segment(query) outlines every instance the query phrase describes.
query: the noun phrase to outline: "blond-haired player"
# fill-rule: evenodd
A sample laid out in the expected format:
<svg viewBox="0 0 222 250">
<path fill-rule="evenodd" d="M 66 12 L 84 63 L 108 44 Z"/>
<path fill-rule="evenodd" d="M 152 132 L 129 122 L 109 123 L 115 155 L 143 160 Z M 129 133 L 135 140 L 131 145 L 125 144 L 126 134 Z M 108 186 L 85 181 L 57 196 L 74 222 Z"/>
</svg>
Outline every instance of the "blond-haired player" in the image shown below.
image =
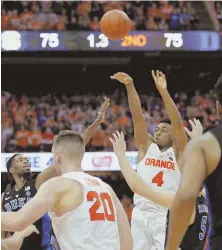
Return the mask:
<svg viewBox="0 0 222 250">
<path fill-rule="evenodd" d="M 125 213 L 121 204 L 112 189 L 98 178 L 89 175 L 82 172 L 81 163 L 85 150 L 83 139 L 80 134 L 67 130 L 69 131 L 61 131 L 56 137 L 52 149 L 55 165 L 61 176 L 53 178 L 42 185 L 35 197 L 28 202 L 24 207 L 17 212 L 13 213 L 10 212 L 2 213 L 2 230 L 15 231 L 20 230 L 31 224 L 48 211 L 52 220 L 53 229 L 59 244 L 62 250 L 84 249 L 96 250 L 100 249 L 105 250 L 132 250 L 132 239 L 129 224 Z"/>
</svg>

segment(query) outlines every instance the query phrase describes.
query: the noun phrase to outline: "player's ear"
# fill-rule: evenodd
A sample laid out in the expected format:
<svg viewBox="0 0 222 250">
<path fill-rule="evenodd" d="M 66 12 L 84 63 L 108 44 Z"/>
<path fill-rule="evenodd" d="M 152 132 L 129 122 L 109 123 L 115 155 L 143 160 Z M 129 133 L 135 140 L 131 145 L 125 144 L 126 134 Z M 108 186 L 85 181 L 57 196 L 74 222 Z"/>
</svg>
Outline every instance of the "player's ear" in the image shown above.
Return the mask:
<svg viewBox="0 0 222 250">
<path fill-rule="evenodd" d="M 13 166 L 9 169 L 9 173 L 11 174 L 14 174 L 15 170 Z"/>
<path fill-rule="evenodd" d="M 61 162 L 61 157 L 59 153 L 60 152 L 55 152 L 54 155 L 54 163 L 56 164 L 60 164 Z"/>
</svg>

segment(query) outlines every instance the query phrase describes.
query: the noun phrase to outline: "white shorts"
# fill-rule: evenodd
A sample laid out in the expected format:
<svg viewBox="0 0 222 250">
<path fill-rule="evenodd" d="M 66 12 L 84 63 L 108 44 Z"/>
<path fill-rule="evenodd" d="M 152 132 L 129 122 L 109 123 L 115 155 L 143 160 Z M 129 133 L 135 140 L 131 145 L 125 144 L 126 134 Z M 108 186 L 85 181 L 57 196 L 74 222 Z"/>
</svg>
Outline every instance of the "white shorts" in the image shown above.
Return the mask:
<svg viewBox="0 0 222 250">
<path fill-rule="evenodd" d="M 165 241 L 166 229 L 166 213 L 155 213 L 147 211 L 142 211 L 137 207 L 136 206 L 133 210 L 131 224 L 131 228 L 133 239 L 134 245 L 133 250 L 164 250 Z"/>
</svg>

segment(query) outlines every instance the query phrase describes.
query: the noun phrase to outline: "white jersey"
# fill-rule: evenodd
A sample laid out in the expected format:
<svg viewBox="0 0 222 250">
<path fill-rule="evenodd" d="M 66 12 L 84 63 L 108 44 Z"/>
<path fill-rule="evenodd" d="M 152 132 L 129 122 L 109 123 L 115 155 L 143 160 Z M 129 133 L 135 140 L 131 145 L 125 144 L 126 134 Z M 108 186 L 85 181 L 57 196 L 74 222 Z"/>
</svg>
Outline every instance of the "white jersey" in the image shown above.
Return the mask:
<svg viewBox="0 0 222 250">
<path fill-rule="evenodd" d="M 137 168 L 137 172 L 147 184 L 152 185 L 152 187 L 168 191 L 174 191 L 176 192 L 178 188 L 180 183 L 181 173 L 177 165 L 175 156 L 173 148 L 171 147 L 164 152 L 161 152 L 156 144 L 152 143 L 149 148 L 143 160 L 138 164 Z M 134 196 L 134 204 L 141 210 L 145 210 L 145 211 L 149 210 L 151 212 L 167 212 L 167 208 L 161 206 L 154 203 L 146 198 L 136 194 Z"/>
<path fill-rule="evenodd" d="M 107 187 L 99 178 L 91 176 L 82 172 L 71 172 L 63 175 L 62 177 L 66 177 L 75 180 L 81 184 L 83 191 L 83 203 L 76 209 L 58 218 L 52 211 L 48 212 L 52 220 L 52 226 L 59 244 L 62 250 L 96 250 L 100 249 L 105 250 L 120 250 L 120 244 L 117 221 L 115 204 Z"/>
</svg>

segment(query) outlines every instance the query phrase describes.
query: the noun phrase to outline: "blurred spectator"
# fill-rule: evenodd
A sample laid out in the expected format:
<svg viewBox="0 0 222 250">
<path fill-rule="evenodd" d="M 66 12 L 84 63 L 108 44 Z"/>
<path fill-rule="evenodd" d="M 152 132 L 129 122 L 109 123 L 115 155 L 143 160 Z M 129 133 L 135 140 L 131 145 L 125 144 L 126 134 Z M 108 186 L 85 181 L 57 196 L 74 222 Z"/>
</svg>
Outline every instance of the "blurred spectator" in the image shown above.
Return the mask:
<svg viewBox="0 0 222 250">
<path fill-rule="evenodd" d="M 61 13 L 62 14 L 58 16 L 58 21 L 56 26 L 57 30 L 62 31 L 64 31 L 66 29 L 66 25 L 68 24 L 67 12 L 66 9 L 63 8 Z"/>
<path fill-rule="evenodd" d="M 174 7 L 170 2 L 166 1 L 161 1 L 160 4 L 161 4 L 160 9 L 161 14 L 162 18 L 167 19 L 169 19 L 170 15 L 172 12 L 174 8 Z"/>
<path fill-rule="evenodd" d="M 146 20 L 145 26 L 147 30 L 157 30 L 158 29 L 158 25 L 157 24 L 151 16 L 147 21 Z"/>
<path fill-rule="evenodd" d="M 44 149 L 43 147 L 44 151 L 48 151 L 48 153 L 51 149 L 51 147 L 53 143 L 54 133 L 53 133 L 51 128 L 49 127 L 47 127 L 43 134 L 42 139 L 42 141 L 41 141 L 44 147 Z"/>
<path fill-rule="evenodd" d="M 218 19 L 221 20 L 222 20 L 222 6 L 221 2 L 216 2 L 215 5 L 217 16 Z"/>
<path fill-rule="evenodd" d="M 106 136 L 105 132 L 99 128 L 98 128 L 94 135 L 93 136 L 91 140 L 91 145 L 95 151 L 103 151 L 104 149 L 104 144 Z"/>
<path fill-rule="evenodd" d="M 38 152 L 40 150 L 40 146 L 42 142 L 42 134 L 37 127 L 38 126 L 34 126 L 32 129 L 28 138 L 29 146 L 31 152 Z"/>
<path fill-rule="evenodd" d="M 188 12 L 188 11 L 186 7 L 184 7 L 181 14 L 180 15 L 180 23 L 184 30 L 187 30 L 188 29 L 190 24 L 191 16 Z"/>
<path fill-rule="evenodd" d="M 178 8 L 176 9 L 174 9 L 172 13 L 170 15 L 170 28 L 173 30 L 178 30 L 180 27 L 180 14 L 181 10 Z"/>
<path fill-rule="evenodd" d="M 161 20 L 158 26 L 159 30 L 168 30 L 169 28 L 169 26 L 165 20 L 166 19 L 161 19 Z"/>
<path fill-rule="evenodd" d="M 217 17 L 220 23 L 220 30 L 222 30 L 222 3 L 218 1 L 216 1 L 215 4 L 215 9 Z"/>
<path fill-rule="evenodd" d="M 96 16 L 92 18 L 94 19 L 90 22 L 89 27 L 91 29 L 95 31 L 100 30 L 100 25 L 98 17 L 96 17 Z"/>
<path fill-rule="evenodd" d="M 160 10 L 157 6 L 157 3 L 153 2 L 155 3 L 152 3 L 152 6 L 148 8 L 147 15 L 148 18 L 151 17 L 154 19 L 159 19 L 161 18 L 161 14 Z"/>
<path fill-rule="evenodd" d="M 22 125 L 19 130 L 17 130 L 16 134 L 15 132 L 15 137 L 17 144 L 16 142 L 17 146 L 17 150 L 20 152 L 24 152 L 27 151 L 29 144 L 29 137 L 31 133 L 31 131 L 24 129 L 26 128 Z"/>
</svg>

